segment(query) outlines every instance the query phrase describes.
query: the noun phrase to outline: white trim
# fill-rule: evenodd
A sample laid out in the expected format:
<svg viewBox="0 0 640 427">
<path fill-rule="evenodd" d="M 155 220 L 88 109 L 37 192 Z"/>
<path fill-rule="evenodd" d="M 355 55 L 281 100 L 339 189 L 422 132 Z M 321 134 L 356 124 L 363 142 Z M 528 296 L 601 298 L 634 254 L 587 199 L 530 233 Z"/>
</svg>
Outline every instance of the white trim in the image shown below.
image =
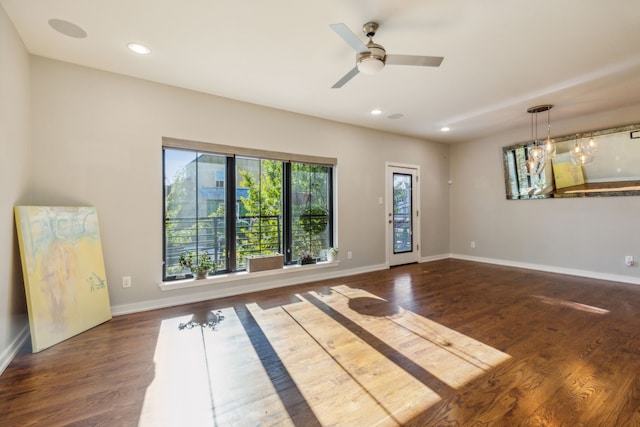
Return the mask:
<svg viewBox="0 0 640 427">
<path fill-rule="evenodd" d="M 0 355 L 0 373 L 1 375 L 14 358 L 20 349 L 29 337 L 29 324 L 26 324 L 10 345 Z"/>
<path fill-rule="evenodd" d="M 393 167 L 409 169 L 415 169 L 419 171 L 420 166 L 418 165 L 412 164 L 408 164 L 396 162 L 385 162 L 385 170 L 389 167 Z"/>
<path fill-rule="evenodd" d="M 339 266 L 340 261 L 322 262 L 316 264 L 300 265 L 290 265 L 281 268 L 256 272 L 241 272 L 225 274 L 220 274 L 212 276 L 199 280 L 189 279 L 159 283 L 159 288 L 164 291 L 181 289 L 195 287 L 199 287 L 207 285 L 239 281 L 292 273 Z"/>
<path fill-rule="evenodd" d="M 421 263 L 435 261 L 451 258 L 451 254 L 439 254 L 441 255 L 436 255 L 424 257 L 421 257 L 420 261 L 419 262 Z"/>
<path fill-rule="evenodd" d="M 421 262 L 421 256 L 422 250 L 419 246 L 421 242 L 421 225 L 422 217 L 418 215 L 418 211 L 422 211 L 421 204 L 420 176 L 421 172 L 419 165 L 402 164 L 394 162 L 385 162 L 385 214 L 384 218 L 385 228 L 385 255 L 387 265 L 399 265 L 408 262 Z M 413 256 L 409 259 L 409 254 L 393 255 L 393 231 L 390 232 L 389 222 L 390 214 L 393 210 L 393 185 L 392 178 L 393 172 L 398 169 L 403 169 L 411 172 L 413 189 L 412 190 L 412 223 L 413 243 L 414 247 L 412 252 Z"/>
<path fill-rule="evenodd" d="M 198 293 L 158 299 L 120 305 L 111 307 L 113 316 L 152 310 L 220 298 L 288 286 L 324 280 L 370 272 L 388 269 L 388 265 L 380 264 L 365 267 L 334 271 L 302 277 L 290 277 L 283 281 L 282 270 L 275 270 L 276 273 L 264 274 L 269 272 L 248 273 L 241 278 L 247 279 L 258 277 L 267 277 L 271 276 L 271 280 L 260 281 L 256 283 L 238 284 L 231 286 L 224 286 L 222 282 L 217 282 L 217 286 L 208 288 Z M 197 280 L 197 282 L 206 282 L 202 285 L 212 284 L 211 279 Z M 300 269 L 313 270 L 314 265 L 309 266 L 301 266 Z M 322 268 L 324 262 L 315 266 L 317 268 Z M 336 265 L 340 262 L 330 263 Z M 202 286 L 199 283 L 195 286 Z"/>
<path fill-rule="evenodd" d="M 640 278 L 630 276 L 596 272 L 592 271 L 566 268 L 562 267 L 528 263 L 498 259 L 477 257 L 458 254 L 450 254 L 451 258 L 498 265 L 521 268 L 568 275 L 618 282 L 640 285 Z"/>
</svg>

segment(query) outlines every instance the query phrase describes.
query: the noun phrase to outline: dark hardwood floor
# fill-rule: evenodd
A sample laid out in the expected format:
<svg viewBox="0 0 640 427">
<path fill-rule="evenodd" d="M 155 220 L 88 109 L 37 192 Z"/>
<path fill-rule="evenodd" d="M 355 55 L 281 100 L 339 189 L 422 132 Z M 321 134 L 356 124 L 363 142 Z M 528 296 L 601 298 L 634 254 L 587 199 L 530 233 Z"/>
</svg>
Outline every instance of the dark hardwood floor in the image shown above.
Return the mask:
<svg viewBox="0 0 640 427">
<path fill-rule="evenodd" d="M 640 286 L 456 260 L 445 260 L 393 268 L 383 271 L 165 309 L 122 316 L 34 355 L 27 343 L 0 378 L 0 426 L 42 425 L 157 426 L 388 426 L 640 426 Z"/>
</svg>

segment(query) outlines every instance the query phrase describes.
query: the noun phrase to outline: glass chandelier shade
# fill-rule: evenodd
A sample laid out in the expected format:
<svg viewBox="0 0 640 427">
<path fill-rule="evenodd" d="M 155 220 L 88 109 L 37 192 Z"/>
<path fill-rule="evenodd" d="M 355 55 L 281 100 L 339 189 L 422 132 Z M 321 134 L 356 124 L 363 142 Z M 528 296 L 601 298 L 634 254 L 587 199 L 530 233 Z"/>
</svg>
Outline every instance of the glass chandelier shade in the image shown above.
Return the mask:
<svg viewBox="0 0 640 427">
<path fill-rule="evenodd" d="M 545 148 L 541 145 L 530 145 L 527 150 L 527 173 L 530 175 L 536 175 L 541 173 L 545 167 L 548 159 Z"/>
<path fill-rule="evenodd" d="M 526 111 L 531 114 L 531 134 L 532 142 L 527 149 L 527 175 L 536 175 L 540 174 L 548 163 L 556 154 L 556 148 L 555 141 L 550 136 L 550 109 L 554 106 L 550 105 L 539 105 L 541 106 L 531 107 Z M 547 111 L 547 139 L 543 142 L 537 139 L 537 129 L 538 125 L 537 118 L 538 113 Z"/>
<path fill-rule="evenodd" d="M 576 141 L 571 151 L 572 156 L 575 163 L 581 165 L 587 165 L 592 163 L 598 150 L 598 145 L 596 140 L 592 136 L 588 139 L 581 138 L 580 135 L 576 135 Z"/>
</svg>

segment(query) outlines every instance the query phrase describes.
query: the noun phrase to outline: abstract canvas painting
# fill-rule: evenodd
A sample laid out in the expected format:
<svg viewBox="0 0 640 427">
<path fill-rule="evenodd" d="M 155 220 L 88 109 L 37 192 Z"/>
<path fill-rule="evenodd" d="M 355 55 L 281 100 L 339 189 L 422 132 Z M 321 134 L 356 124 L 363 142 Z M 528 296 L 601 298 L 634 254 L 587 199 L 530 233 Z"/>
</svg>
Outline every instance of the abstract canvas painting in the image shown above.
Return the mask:
<svg viewBox="0 0 640 427">
<path fill-rule="evenodd" d="M 111 311 L 96 208 L 90 207 L 65 207 L 15 206 L 15 214 L 26 295 L 33 353 L 37 352 L 111 319 Z"/>
<path fill-rule="evenodd" d="M 558 154 L 552 160 L 552 164 L 556 188 L 559 189 L 582 184 L 585 182 L 583 174 L 582 167 L 574 162 L 571 153 L 570 152 Z"/>
</svg>

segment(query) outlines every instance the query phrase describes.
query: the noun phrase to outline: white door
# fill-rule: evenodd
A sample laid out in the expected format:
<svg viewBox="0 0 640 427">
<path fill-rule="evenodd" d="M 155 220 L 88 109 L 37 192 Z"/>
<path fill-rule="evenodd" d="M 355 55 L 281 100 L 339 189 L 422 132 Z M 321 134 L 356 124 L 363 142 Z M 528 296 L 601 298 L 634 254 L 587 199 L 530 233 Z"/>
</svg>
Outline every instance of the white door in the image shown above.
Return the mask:
<svg viewBox="0 0 640 427">
<path fill-rule="evenodd" d="M 419 209 L 418 167 L 392 165 L 388 163 L 386 183 L 387 217 L 387 259 L 390 266 L 419 262 L 420 258 L 419 245 L 420 240 Z"/>
</svg>

